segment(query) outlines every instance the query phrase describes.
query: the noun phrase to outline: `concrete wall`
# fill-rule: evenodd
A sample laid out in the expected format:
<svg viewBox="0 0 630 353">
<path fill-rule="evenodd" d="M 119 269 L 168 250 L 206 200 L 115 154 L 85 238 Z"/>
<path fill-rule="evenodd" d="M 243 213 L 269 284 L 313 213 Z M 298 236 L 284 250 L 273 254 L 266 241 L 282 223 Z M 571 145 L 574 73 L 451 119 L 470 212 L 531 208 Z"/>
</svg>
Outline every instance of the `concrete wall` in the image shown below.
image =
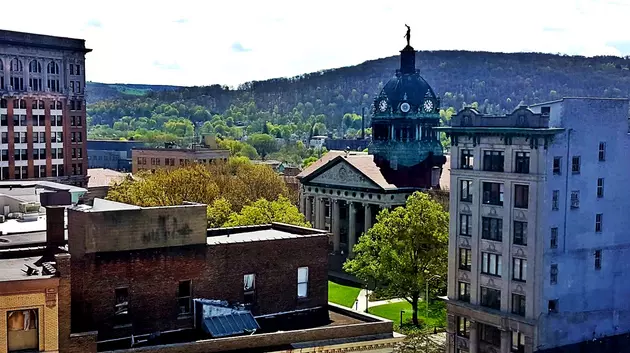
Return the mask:
<svg viewBox="0 0 630 353">
<path fill-rule="evenodd" d="M 135 173 L 139 170 L 175 169 L 188 164 L 197 163 L 202 163 L 209 164 L 212 160 L 225 159 L 229 158 L 229 150 L 221 150 L 199 149 L 200 150 L 184 149 L 154 148 L 156 149 L 133 149 L 131 154 L 132 156 L 132 172 Z M 168 164 L 166 159 L 174 159 L 173 165 Z M 139 159 L 147 163 L 139 163 Z"/>
</svg>

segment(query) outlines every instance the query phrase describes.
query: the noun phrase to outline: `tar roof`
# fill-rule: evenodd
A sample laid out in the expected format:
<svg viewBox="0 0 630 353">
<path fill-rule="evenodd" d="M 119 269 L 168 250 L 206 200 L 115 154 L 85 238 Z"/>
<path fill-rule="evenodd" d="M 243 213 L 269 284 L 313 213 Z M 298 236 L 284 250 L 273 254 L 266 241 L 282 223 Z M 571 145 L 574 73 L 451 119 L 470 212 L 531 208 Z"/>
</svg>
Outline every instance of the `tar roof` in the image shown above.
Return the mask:
<svg viewBox="0 0 630 353">
<path fill-rule="evenodd" d="M 0 281 L 28 280 L 48 278 L 53 277 L 53 275 L 43 275 L 42 267 L 39 267 L 34 264 L 43 257 L 39 256 L 33 257 L 4 259 L 0 259 Z M 38 274 L 29 276 L 25 271 L 30 267 L 37 270 Z"/>
</svg>

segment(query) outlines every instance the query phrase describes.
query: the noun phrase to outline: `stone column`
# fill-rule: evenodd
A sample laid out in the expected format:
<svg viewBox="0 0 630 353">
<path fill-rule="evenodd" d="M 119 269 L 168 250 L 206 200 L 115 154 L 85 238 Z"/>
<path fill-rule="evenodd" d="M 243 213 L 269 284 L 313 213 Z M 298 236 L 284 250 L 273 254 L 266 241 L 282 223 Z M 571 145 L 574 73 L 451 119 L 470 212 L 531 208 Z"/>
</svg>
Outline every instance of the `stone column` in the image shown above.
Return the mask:
<svg viewBox="0 0 630 353">
<path fill-rule="evenodd" d="M 511 342 L 512 336 L 511 331 L 507 330 L 501 330 L 501 353 L 510 353 L 511 351 Z"/>
<path fill-rule="evenodd" d="M 369 203 L 365 203 L 363 204 L 364 208 L 364 233 L 367 233 L 369 229 L 370 229 L 372 225 L 371 222 L 372 218 L 371 207 Z"/>
<path fill-rule="evenodd" d="M 325 206 L 325 202 L 326 198 L 322 197 L 319 198 L 318 210 L 318 214 L 320 214 L 318 228 L 321 229 L 326 229 L 326 223 Z"/>
<path fill-rule="evenodd" d="M 300 212 L 306 215 L 306 196 L 302 193 L 300 196 Z"/>
<path fill-rule="evenodd" d="M 312 201 L 310 196 L 307 196 L 306 199 L 306 203 L 305 210 L 306 220 L 309 222 L 314 226 L 312 216 Z"/>
<path fill-rule="evenodd" d="M 349 202 L 348 205 L 349 212 L 348 233 L 348 247 L 349 255 L 352 257 L 354 254 L 353 248 L 356 242 L 356 220 L 355 207 L 354 202 Z"/>
<path fill-rule="evenodd" d="M 331 224 L 333 236 L 333 240 L 334 252 L 337 253 L 340 251 L 340 204 L 338 199 L 335 199 L 330 202 L 332 203 Z"/>
<path fill-rule="evenodd" d="M 478 323 L 474 321 L 470 321 L 470 325 L 469 344 L 469 353 L 479 353 L 478 340 Z"/>
<path fill-rule="evenodd" d="M 533 344 L 533 338 L 530 336 L 525 336 L 524 343 L 525 347 L 525 353 L 533 353 L 534 349 Z"/>
<path fill-rule="evenodd" d="M 319 229 L 320 225 L 320 219 L 321 215 L 320 210 L 319 204 L 320 206 L 320 197 L 318 196 L 314 196 L 313 203 L 314 222 L 313 227 L 317 229 Z"/>
</svg>

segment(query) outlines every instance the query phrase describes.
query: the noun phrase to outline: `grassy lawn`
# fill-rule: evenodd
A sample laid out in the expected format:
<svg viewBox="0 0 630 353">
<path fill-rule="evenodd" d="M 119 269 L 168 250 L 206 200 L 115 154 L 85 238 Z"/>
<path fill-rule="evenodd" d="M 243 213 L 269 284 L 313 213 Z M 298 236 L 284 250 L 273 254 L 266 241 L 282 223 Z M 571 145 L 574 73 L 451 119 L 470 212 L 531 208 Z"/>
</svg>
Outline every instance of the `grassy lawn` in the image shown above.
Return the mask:
<svg viewBox="0 0 630 353">
<path fill-rule="evenodd" d="M 411 305 L 407 301 L 382 305 L 370 308 L 369 311 L 371 314 L 392 320 L 397 328 L 400 322 L 400 311 L 404 309 L 403 320 L 403 327 L 404 325 L 412 322 L 412 310 Z M 446 326 L 446 315 L 445 304 L 443 301 L 433 300 L 429 307 L 429 317 L 425 318 L 426 310 L 425 302 L 419 302 L 418 313 L 418 318 L 422 325 L 423 321 L 430 328 L 434 327 L 441 328 Z"/>
<path fill-rule="evenodd" d="M 352 307 L 361 289 L 358 287 L 349 286 L 340 284 L 330 281 L 328 281 L 328 301 L 344 306 L 348 307 Z"/>
</svg>

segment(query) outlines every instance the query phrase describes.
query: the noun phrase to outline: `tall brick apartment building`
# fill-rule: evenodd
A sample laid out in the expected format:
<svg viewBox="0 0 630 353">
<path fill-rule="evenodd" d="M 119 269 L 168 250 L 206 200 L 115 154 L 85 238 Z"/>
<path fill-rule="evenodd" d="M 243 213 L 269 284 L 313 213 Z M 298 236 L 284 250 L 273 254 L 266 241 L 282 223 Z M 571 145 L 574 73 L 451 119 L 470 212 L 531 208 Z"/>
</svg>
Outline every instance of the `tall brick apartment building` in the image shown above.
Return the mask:
<svg viewBox="0 0 630 353">
<path fill-rule="evenodd" d="M 79 186 L 87 186 L 86 122 L 85 97 L 85 54 L 91 51 L 85 47 L 84 40 L 0 30 L 0 180 L 43 178 Z"/>
</svg>

